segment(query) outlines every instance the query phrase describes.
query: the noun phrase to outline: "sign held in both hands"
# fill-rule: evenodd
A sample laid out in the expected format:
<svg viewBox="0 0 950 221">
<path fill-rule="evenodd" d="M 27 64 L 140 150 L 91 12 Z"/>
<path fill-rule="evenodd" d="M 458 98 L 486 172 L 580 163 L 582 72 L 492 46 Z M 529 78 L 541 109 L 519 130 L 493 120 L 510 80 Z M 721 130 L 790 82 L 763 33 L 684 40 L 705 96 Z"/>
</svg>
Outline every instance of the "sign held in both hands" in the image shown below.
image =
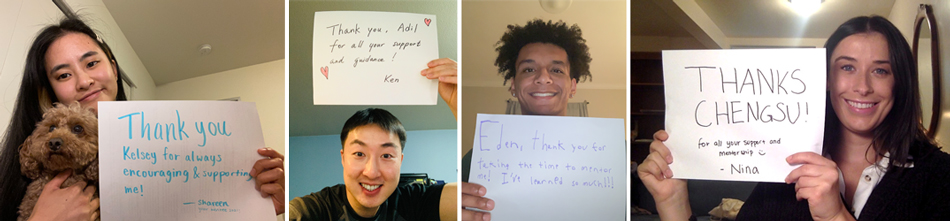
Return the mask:
<svg viewBox="0 0 950 221">
<path fill-rule="evenodd" d="M 102 220 L 275 220 L 274 207 L 271 199 L 263 197 L 255 188 L 255 182 L 249 173 L 256 160 L 262 159 L 256 150 L 264 147 L 263 136 L 259 118 L 254 103 L 226 101 L 121 101 L 121 102 L 99 102 L 99 159 L 101 215 Z"/>
<path fill-rule="evenodd" d="M 670 166 L 675 178 L 720 180 L 774 182 L 784 182 L 784 178 L 799 165 L 789 165 L 784 158 L 794 153 L 807 151 L 821 154 L 825 113 L 826 70 L 825 49 L 758 49 L 736 50 L 691 50 L 663 51 L 663 61 L 666 107 L 666 130 L 670 138 L 664 142 L 675 159 Z"/>
</svg>

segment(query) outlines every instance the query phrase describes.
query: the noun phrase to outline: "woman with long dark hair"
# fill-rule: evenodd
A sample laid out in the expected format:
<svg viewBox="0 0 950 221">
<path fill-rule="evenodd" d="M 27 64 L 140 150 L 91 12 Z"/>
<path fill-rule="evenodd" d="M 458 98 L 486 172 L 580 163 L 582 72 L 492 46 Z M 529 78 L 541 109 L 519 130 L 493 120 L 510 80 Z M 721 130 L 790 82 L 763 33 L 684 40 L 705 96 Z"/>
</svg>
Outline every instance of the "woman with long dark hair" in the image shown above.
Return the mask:
<svg viewBox="0 0 950 221">
<path fill-rule="evenodd" d="M 79 102 L 83 107 L 91 108 L 97 113 L 97 101 L 127 101 L 125 84 L 135 87 L 121 70 L 109 46 L 87 25 L 79 19 L 67 18 L 55 25 L 47 26 L 35 38 L 28 52 L 23 77 L 10 124 L 3 138 L 0 153 L 0 220 L 16 220 L 18 215 L 17 211 L 30 180 L 21 174 L 18 148 L 33 131 L 45 111 L 52 108 L 54 102 L 67 103 Z M 43 190 L 32 214 L 30 220 L 93 220 L 98 218 L 99 199 L 93 197 L 95 186 L 80 183 L 64 188 L 59 187 L 70 174 L 63 172 L 55 177 Z M 250 175 L 256 179 L 256 187 L 262 194 L 271 196 L 275 206 L 275 212 L 279 214 L 283 212 L 284 178 L 282 155 L 271 148 L 261 148 L 257 153 L 268 158 L 256 162 Z"/>
<path fill-rule="evenodd" d="M 796 153 L 785 159 L 790 165 L 803 165 L 786 176 L 786 183 L 759 183 L 740 210 L 737 220 L 950 220 L 950 155 L 939 150 L 934 141 L 925 135 L 921 120 L 921 113 L 916 64 L 907 42 L 896 27 L 884 18 L 877 16 L 852 18 L 840 26 L 826 42 L 828 73 L 824 150 L 824 156 L 810 152 Z M 675 179 L 668 166 L 674 159 L 663 142 L 669 137 L 663 130 L 654 135 L 650 154 L 638 168 L 639 176 L 655 199 L 658 212 L 663 219 L 684 220 L 691 216 L 685 180 Z"/>
</svg>

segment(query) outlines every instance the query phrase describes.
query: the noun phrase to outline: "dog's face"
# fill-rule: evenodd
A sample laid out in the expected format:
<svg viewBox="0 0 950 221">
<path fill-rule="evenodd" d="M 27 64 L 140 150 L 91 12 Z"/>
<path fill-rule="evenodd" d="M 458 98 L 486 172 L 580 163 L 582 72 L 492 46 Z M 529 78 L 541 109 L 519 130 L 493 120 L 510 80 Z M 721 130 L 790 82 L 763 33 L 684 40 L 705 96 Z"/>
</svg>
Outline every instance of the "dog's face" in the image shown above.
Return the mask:
<svg viewBox="0 0 950 221">
<path fill-rule="evenodd" d="M 98 151 L 98 134 L 97 119 L 91 111 L 83 108 L 78 103 L 73 105 L 56 104 L 54 108 L 44 113 L 43 119 L 27 140 L 19 148 L 22 173 L 32 179 L 38 178 L 41 174 L 69 169 L 81 169 L 96 159 Z"/>
</svg>

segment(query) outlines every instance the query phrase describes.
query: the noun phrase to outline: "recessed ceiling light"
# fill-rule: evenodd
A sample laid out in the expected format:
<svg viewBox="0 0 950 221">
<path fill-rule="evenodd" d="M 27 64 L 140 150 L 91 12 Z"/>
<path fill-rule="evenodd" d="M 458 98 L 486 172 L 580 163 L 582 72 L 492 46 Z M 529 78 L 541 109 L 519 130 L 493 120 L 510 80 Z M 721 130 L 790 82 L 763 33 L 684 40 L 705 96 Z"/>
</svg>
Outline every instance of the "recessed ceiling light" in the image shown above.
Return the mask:
<svg viewBox="0 0 950 221">
<path fill-rule="evenodd" d="M 204 44 L 200 46 L 198 50 L 200 55 L 207 55 L 211 53 L 212 51 L 211 45 L 209 44 Z"/>
<path fill-rule="evenodd" d="M 564 11 L 572 4 L 572 0 L 539 0 L 542 9 L 548 12 L 553 14 L 557 14 Z"/>
<path fill-rule="evenodd" d="M 818 10 L 823 0 L 788 0 L 790 3 L 790 5 L 798 14 L 807 16 L 812 14 Z"/>
</svg>

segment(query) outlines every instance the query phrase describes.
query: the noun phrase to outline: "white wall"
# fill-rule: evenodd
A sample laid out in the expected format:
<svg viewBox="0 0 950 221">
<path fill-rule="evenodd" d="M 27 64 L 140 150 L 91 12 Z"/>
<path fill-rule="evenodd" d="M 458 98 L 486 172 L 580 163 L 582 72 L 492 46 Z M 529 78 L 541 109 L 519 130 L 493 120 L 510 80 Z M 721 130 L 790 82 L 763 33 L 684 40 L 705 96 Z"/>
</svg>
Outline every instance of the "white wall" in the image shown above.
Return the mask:
<svg viewBox="0 0 950 221">
<path fill-rule="evenodd" d="M 914 22 L 919 4 L 929 4 L 933 6 L 937 23 L 937 27 L 940 36 L 934 36 L 939 38 L 941 43 L 940 52 L 941 60 L 940 62 L 942 75 L 942 108 L 943 112 L 937 136 L 937 142 L 944 147 L 944 151 L 950 152 L 950 1 L 942 0 L 896 0 L 888 18 L 902 33 L 911 45 L 913 40 Z"/>
<path fill-rule="evenodd" d="M 0 137 L 8 127 L 22 79 L 23 69 L 27 53 L 32 42 L 41 29 L 48 25 L 55 24 L 65 16 L 59 10 L 51 1 L 21 0 L 2 0 L 0 4 L 0 129 Z M 153 98 L 155 86 L 149 74 L 108 11 L 100 0 L 74 0 L 66 2 L 94 29 L 98 31 L 112 48 L 120 66 L 138 87 L 130 90 L 132 100 L 145 100 Z"/>
<path fill-rule="evenodd" d="M 118 61 L 120 67 L 137 87 L 129 92 L 130 100 L 151 100 L 155 98 L 155 90 L 156 86 L 150 74 L 124 35 L 109 11 L 101 0 L 66 0 L 67 3 L 78 15 L 82 19 L 102 36 L 112 49 Z M 41 2 L 50 2 L 52 5 L 51 1 L 38 1 Z"/>
<path fill-rule="evenodd" d="M 264 143 L 284 154 L 285 141 L 285 129 L 284 68 L 285 59 L 273 61 L 178 81 L 158 86 L 155 90 L 155 98 L 159 100 L 218 100 L 239 97 L 241 102 L 252 102 L 256 103 L 264 135 Z"/>
</svg>

